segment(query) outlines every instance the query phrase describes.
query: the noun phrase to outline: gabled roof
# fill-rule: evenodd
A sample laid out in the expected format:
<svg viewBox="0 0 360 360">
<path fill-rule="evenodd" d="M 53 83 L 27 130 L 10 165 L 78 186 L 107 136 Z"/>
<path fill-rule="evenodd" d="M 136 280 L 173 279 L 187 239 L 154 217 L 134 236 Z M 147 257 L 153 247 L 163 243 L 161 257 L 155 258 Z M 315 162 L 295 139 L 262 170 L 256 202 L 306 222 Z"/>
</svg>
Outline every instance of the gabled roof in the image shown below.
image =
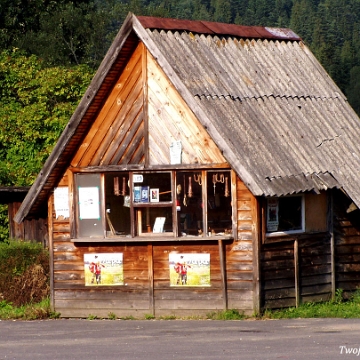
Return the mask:
<svg viewBox="0 0 360 360">
<path fill-rule="evenodd" d="M 139 42 L 143 42 L 188 105 L 222 151 L 225 158 L 255 196 L 273 196 L 338 187 L 343 189 L 359 207 L 360 193 L 357 176 L 360 172 L 359 150 L 360 124 L 358 118 L 339 89 L 298 36 L 288 29 L 240 26 L 200 21 L 191 21 L 145 17 L 139 17 L 129 14 L 98 70 L 94 78 L 35 182 L 15 218 L 19 222 L 40 209 L 69 164 L 70 158 L 81 142 L 104 100 Z"/>
</svg>

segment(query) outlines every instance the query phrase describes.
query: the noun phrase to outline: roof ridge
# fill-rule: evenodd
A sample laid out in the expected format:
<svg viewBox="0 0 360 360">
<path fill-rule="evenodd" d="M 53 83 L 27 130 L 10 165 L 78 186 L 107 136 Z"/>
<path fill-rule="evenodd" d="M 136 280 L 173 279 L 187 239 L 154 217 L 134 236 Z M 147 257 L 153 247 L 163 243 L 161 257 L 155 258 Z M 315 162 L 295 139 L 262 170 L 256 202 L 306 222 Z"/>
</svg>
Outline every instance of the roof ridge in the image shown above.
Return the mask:
<svg viewBox="0 0 360 360">
<path fill-rule="evenodd" d="M 169 30 L 174 31 L 178 30 L 185 31 L 189 31 L 196 33 L 215 35 L 226 35 L 251 38 L 288 40 L 293 41 L 303 41 L 300 37 L 290 29 L 284 28 L 276 28 L 256 26 L 249 26 L 234 24 L 229 24 L 217 22 L 194 20 L 186 20 L 170 18 L 165 18 L 145 16 L 135 16 L 144 28 Z"/>
</svg>

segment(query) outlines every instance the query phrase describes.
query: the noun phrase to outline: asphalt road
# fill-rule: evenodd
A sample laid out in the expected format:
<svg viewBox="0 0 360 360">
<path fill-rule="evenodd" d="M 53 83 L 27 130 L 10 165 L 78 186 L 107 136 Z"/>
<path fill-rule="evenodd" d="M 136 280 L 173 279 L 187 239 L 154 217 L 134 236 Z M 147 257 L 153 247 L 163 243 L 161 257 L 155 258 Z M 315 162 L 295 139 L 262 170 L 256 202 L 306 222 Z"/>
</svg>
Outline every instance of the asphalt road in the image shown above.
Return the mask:
<svg viewBox="0 0 360 360">
<path fill-rule="evenodd" d="M 268 320 L 264 321 L 162 320 L 74 320 L 64 319 L 62 320 L 30 321 L 0 321 L 0 360 L 8 359 L 29 360 L 61 360 L 130 359 L 158 360 L 169 359 L 204 359 L 209 360 L 232 359 L 294 359 L 298 360 L 313 359 L 360 359 L 360 320 L 329 319 Z"/>
</svg>

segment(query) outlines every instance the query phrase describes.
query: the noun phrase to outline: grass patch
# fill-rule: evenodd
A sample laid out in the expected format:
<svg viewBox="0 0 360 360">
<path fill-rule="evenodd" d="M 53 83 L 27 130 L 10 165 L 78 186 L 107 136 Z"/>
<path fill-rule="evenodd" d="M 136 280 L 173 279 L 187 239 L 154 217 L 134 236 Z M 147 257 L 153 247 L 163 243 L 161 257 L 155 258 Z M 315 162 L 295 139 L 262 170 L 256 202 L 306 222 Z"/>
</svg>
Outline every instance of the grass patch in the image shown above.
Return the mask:
<svg viewBox="0 0 360 360">
<path fill-rule="evenodd" d="M 23 305 L 18 307 L 14 306 L 10 303 L 4 300 L 0 302 L 0 319 L 3 320 L 17 319 L 20 320 L 31 320 L 42 319 L 59 318 L 60 314 L 51 311 L 50 302 L 49 298 L 46 298 L 39 302 L 39 303 Z"/>
<path fill-rule="evenodd" d="M 298 308 L 294 307 L 276 310 L 265 310 L 260 319 L 282 319 L 305 318 L 360 318 L 360 291 L 358 290 L 347 300 L 343 299 L 342 294 L 342 290 L 337 290 L 335 299 L 332 301 L 317 303 L 309 303 L 301 304 Z"/>
<path fill-rule="evenodd" d="M 116 314 L 112 312 L 111 311 L 108 315 L 108 319 L 111 320 L 116 320 L 117 318 Z"/>
</svg>

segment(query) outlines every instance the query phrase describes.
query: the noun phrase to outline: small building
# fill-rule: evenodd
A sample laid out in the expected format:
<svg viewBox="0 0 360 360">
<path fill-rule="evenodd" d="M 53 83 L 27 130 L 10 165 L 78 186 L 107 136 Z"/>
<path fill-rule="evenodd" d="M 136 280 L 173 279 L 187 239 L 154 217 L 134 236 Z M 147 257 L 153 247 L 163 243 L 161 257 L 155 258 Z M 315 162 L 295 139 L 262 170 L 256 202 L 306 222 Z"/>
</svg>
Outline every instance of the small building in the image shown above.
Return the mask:
<svg viewBox="0 0 360 360">
<path fill-rule="evenodd" d="M 31 187 L 5 186 L 0 186 L 0 204 L 6 204 L 8 211 L 9 233 L 10 239 L 24 240 L 28 240 L 40 242 L 46 247 L 48 246 L 47 239 L 47 227 L 46 218 L 44 214 L 38 213 L 36 218 L 27 219 L 20 223 L 15 222 L 14 218 L 30 188 Z M 48 213 L 45 211 L 45 215 L 46 215 Z"/>
<path fill-rule="evenodd" d="M 51 298 L 54 309 L 65 317 L 107 316 L 182 315 L 204 314 L 215 310 L 237 309 L 251 315 L 266 308 L 296 306 L 302 302 L 329 300 L 340 287 L 346 295 L 360 285 L 359 181 L 360 167 L 360 121 L 345 97 L 301 39 L 289 29 L 241 26 L 201 21 L 190 21 L 136 16 L 129 14 L 58 142 L 16 215 L 15 220 L 21 222 L 48 208 L 48 226 L 51 261 Z"/>
</svg>

